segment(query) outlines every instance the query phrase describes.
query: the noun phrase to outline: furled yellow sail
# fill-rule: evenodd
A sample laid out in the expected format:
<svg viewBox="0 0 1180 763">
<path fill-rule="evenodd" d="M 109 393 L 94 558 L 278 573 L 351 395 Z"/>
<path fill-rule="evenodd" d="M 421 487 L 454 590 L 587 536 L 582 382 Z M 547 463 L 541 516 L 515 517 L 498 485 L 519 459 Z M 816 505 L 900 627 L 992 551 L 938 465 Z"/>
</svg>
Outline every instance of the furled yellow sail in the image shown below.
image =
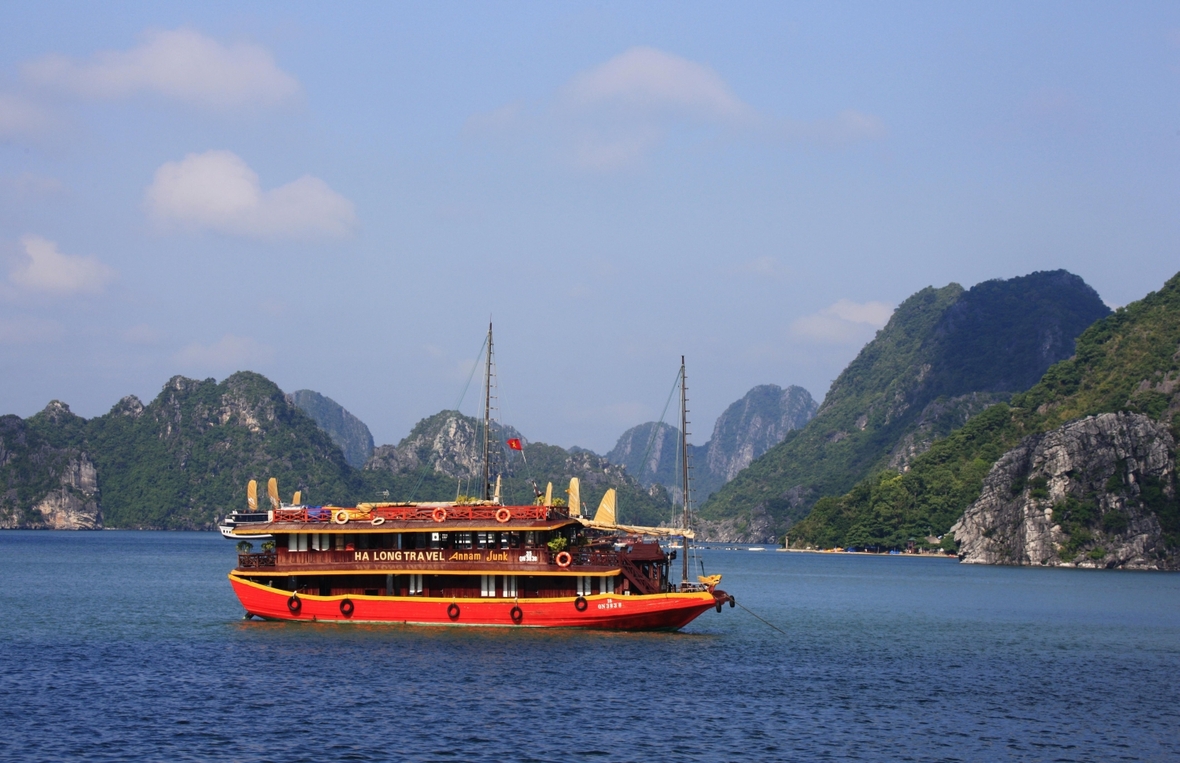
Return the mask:
<svg viewBox="0 0 1180 763">
<path fill-rule="evenodd" d="M 615 488 L 610 488 L 605 492 L 592 521 L 596 524 L 603 524 L 614 525 L 616 521 L 616 504 L 617 496 Z"/>
<path fill-rule="evenodd" d="M 279 498 L 277 483 L 277 478 L 272 477 L 268 480 L 267 491 L 273 509 L 277 510 L 282 506 Z"/>
<path fill-rule="evenodd" d="M 301 491 L 296 490 L 293 496 L 292 505 L 298 506 L 301 505 Z"/>
<path fill-rule="evenodd" d="M 552 481 L 547 484 L 544 500 L 544 506 L 549 507 L 553 506 L 552 497 Z"/>
<path fill-rule="evenodd" d="M 257 511 L 258 507 L 257 492 L 257 481 L 252 479 L 248 481 L 247 492 L 247 499 L 248 509 L 252 512 Z"/>
<path fill-rule="evenodd" d="M 580 481 L 576 476 L 570 479 L 570 486 L 568 492 L 569 497 L 568 499 L 569 513 L 571 517 L 581 517 L 580 488 Z"/>
</svg>

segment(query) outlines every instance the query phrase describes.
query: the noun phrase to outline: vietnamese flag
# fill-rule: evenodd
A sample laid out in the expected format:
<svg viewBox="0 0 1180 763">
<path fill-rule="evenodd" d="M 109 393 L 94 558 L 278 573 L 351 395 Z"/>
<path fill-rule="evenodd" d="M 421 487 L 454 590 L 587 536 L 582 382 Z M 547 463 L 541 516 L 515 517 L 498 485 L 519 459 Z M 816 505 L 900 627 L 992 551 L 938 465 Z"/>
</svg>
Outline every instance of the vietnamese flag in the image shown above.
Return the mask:
<svg viewBox="0 0 1180 763">
<path fill-rule="evenodd" d="M 510 449 L 519 451 L 523 450 L 522 444 L 520 439 L 515 438 L 507 440 L 507 444 Z"/>
</svg>

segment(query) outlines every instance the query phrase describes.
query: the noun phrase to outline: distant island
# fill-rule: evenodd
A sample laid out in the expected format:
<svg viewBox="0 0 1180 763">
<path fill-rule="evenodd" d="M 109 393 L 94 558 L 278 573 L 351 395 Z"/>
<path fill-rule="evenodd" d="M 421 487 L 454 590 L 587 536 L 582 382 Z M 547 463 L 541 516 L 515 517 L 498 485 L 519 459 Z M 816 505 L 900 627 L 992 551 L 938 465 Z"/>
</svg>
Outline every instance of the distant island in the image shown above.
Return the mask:
<svg viewBox="0 0 1180 763">
<path fill-rule="evenodd" d="M 791 547 L 942 550 L 972 563 L 1165 569 L 1180 568 L 1180 499 L 1176 477 L 1180 410 L 1180 273 L 1146 298 L 1111 313 L 1085 281 L 1063 270 L 977 284 L 922 289 L 901 304 L 888 323 L 839 376 L 820 405 L 800 386 L 758 385 L 724 411 L 706 444 L 690 447 L 699 538 L 740 543 L 782 542 L 789 532 Z M 286 393 L 260 374 L 242 371 L 220 382 L 173 377 L 148 405 L 129 395 L 102 416 L 84 420 L 58 400 L 28 419 L 0 416 L 0 528 L 89 529 L 101 528 L 210 529 L 224 512 L 244 505 L 244 483 L 276 476 L 286 495 L 298 490 L 313 504 L 346 504 L 383 498 L 445 500 L 470 489 L 480 472 L 481 422 L 451 410 L 425 417 L 396 445 L 376 445 L 366 425 L 334 401 L 312 389 Z M 607 455 L 532 442 L 507 424 L 497 424 L 496 441 L 518 438 L 527 443 L 528 465 L 507 449 L 499 455 L 506 502 L 530 503 L 547 482 L 562 490 L 572 476 L 582 480 L 582 500 L 593 504 L 611 486 L 619 492 L 620 521 L 652 525 L 672 523 L 682 498 L 676 472 L 679 431 L 666 422 L 647 422 L 625 431 Z"/>
</svg>

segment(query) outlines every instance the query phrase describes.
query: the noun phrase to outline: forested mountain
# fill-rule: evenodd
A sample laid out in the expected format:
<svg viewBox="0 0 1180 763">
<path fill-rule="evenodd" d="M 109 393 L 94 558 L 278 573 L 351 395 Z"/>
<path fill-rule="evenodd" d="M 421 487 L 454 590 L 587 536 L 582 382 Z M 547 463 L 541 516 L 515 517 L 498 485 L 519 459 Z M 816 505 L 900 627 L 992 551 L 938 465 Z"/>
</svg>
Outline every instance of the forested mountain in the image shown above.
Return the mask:
<svg viewBox="0 0 1180 763">
<path fill-rule="evenodd" d="M 288 400 L 313 419 L 318 426 L 329 435 L 342 451 L 346 461 L 351 466 L 358 468 L 362 467 L 372 455 L 374 448 L 374 441 L 368 426 L 332 399 L 311 390 L 299 390 L 287 395 Z"/>
<path fill-rule="evenodd" d="M 716 421 L 710 439 L 703 445 L 690 445 L 689 458 L 693 468 L 693 501 L 702 502 L 759 456 L 784 439 L 789 432 L 805 425 L 815 413 L 817 406 L 809 393 L 801 387 L 791 386 L 785 389 L 773 384 L 754 387 L 743 397 L 729 406 Z M 645 485 L 659 484 L 668 488 L 678 503 L 681 490 L 678 466 L 681 457 L 678 452 L 679 428 L 662 423 L 649 422 L 627 430 L 605 457 L 613 463 L 623 465 Z"/>
<path fill-rule="evenodd" d="M 893 546 L 955 531 L 943 538 L 947 549 L 957 540 L 967 561 L 1022 564 L 1075 564 L 1177 568 L 1180 545 L 1180 504 L 1176 479 L 1176 441 L 1180 432 L 1180 273 L 1155 292 L 1094 324 L 1078 338 L 1074 357 L 1052 366 L 1032 389 L 992 407 L 912 461 L 904 473 L 884 471 L 860 482 L 847 494 L 822 499 L 808 517 L 790 530 L 792 544 Z"/>
<path fill-rule="evenodd" d="M 377 448 L 363 470 L 350 467 L 334 440 L 273 383 L 256 373 L 239 372 L 220 382 L 173 377 L 147 406 L 132 395 L 123 399 L 107 414 L 87 420 L 72 413 L 66 404 L 55 401 L 26 421 L 14 416 L 0 417 L 0 527 L 210 529 L 221 515 L 234 508 L 245 509 L 245 483 L 276 477 L 285 501 L 300 489 L 304 503 L 347 505 L 366 500 L 452 500 L 458 491 L 478 493 L 483 433 L 476 434 L 478 421 L 447 411 L 421 421 L 400 445 Z M 570 476 L 581 478 L 583 499 L 593 510 L 608 487 L 618 488 L 620 517 L 626 521 L 656 523 L 672 515 L 671 504 L 662 488 L 645 489 L 622 469 L 587 451 L 573 453 L 537 442 L 526 446 L 527 466 L 518 451 L 502 451 L 505 501 L 533 503 L 533 480 L 542 491 L 553 480 L 555 497 L 564 499 Z M 508 427 L 494 432 L 497 444 L 520 434 Z"/>
<path fill-rule="evenodd" d="M 497 470 L 503 474 L 502 497 L 505 502 L 530 504 L 535 500 L 534 487 L 543 492 L 548 482 L 553 482 L 554 497 L 565 500 L 570 477 L 578 477 L 581 483 L 581 500 L 592 513 L 608 488 L 616 488 L 618 495 L 618 514 L 620 521 L 637 524 L 658 524 L 671 518 L 672 506 L 665 491 L 660 487 L 646 488 L 621 467 L 587 450 L 566 450 L 556 446 L 525 442 L 523 452 L 503 447 L 509 438 L 523 438 L 514 428 L 507 427 L 493 429 L 494 456 Z M 483 423 L 454 411 L 443 411 L 419 422 L 397 446 L 387 445 L 377 448 L 365 468 L 367 483 L 389 490 L 391 495 L 408 496 L 411 492 L 418 500 L 448 500 L 459 494 L 480 495 L 483 474 Z"/>
<path fill-rule="evenodd" d="M 984 409 L 1030 386 L 1053 363 L 1073 354 L 1075 336 L 1110 311 L 1095 292 L 1078 277 L 1062 270 L 982 283 L 966 291 L 957 284 L 921 290 L 900 304 L 889 322 L 836 379 L 815 417 L 801 430 L 794 432 L 722 487 L 701 510 L 703 529 L 713 538 L 763 540 L 779 537 L 823 496 L 841 495 L 864 477 L 887 467 L 905 470 L 912 459 Z"/>
</svg>

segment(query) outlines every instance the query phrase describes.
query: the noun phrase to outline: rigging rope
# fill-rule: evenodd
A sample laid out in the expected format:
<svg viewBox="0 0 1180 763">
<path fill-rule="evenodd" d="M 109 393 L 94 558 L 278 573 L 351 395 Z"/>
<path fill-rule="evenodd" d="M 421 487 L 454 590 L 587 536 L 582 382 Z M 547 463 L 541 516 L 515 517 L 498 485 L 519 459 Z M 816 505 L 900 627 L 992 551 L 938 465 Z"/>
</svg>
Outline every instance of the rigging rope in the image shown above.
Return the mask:
<svg viewBox="0 0 1180 763">
<path fill-rule="evenodd" d="M 452 410 L 460 412 L 462 403 L 467 393 L 474 375 L 475 371 L 479 366 L 479 361 L 482 358 L 487 346 L 487 338 L 486 335 L 481 344 L 481 346 L 468 378 L 459 396 L 458 400 Z M 415 496 L 431 466 L 428 462 L 423 464 L 422 469 L 420 470 L 418 479 L 407 500 L 412 502 Z"/>
</svg>

